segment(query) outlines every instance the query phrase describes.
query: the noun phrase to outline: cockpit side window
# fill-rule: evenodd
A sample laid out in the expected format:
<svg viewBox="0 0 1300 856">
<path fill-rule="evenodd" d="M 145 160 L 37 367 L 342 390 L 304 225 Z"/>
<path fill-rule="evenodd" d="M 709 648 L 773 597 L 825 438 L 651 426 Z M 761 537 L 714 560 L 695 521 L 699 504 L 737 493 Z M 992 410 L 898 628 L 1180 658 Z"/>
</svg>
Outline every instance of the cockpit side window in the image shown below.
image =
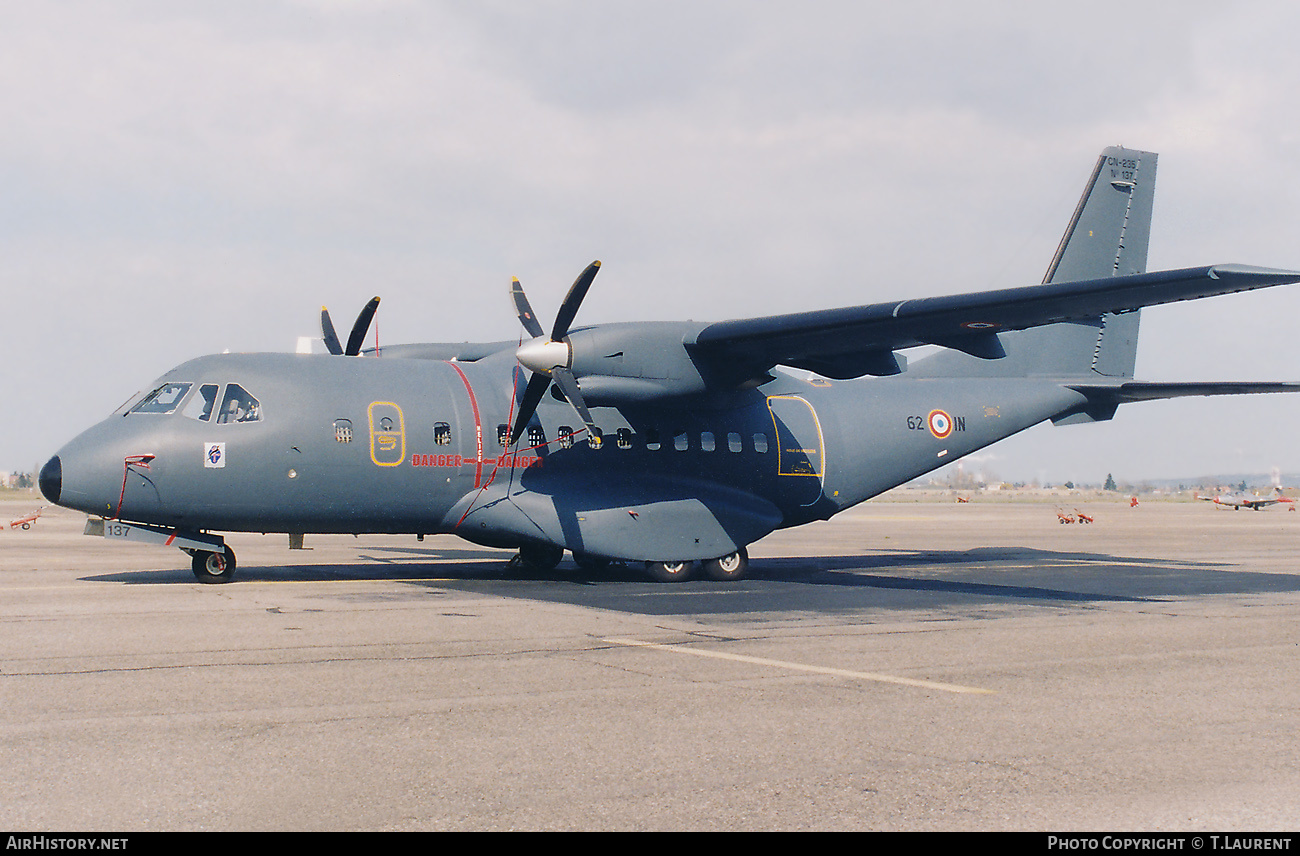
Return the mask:
<svg viewBox="0 0 1300 856">
<path fill-rule="evenodd" d="M 163 384 L 152 391 L 128 412 L 133 413 L 169 414 L 175 411 L 179 404 L 191 387 L 191 383 L 168 382 Z"/>
<path fill-rule="evenodd" d="M 210 421 L 215 407 L 219 388 L 217 384 L 203 384 L 182 411 L 182 415 L 192 419 L 206 422 Z"/>
<path fill-rule="evenodd" d="M 260 421 L 260 405 L 259 401 L 238 384 L 231 383 L 227 384 L 217 420 L 220 423 L 243 423 Z"/>
</svg>

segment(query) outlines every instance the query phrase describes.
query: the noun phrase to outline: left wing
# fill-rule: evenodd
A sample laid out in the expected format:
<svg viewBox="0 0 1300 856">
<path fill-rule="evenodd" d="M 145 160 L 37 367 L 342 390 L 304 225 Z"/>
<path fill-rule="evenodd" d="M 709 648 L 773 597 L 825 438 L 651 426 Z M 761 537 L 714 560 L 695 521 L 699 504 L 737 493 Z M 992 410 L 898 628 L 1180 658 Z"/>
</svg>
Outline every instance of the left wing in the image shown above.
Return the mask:
<svg viewBox="0 0 1300 856">
<path fill-rule="evenodd" d="M 783 365 L 806 369 L 836 379 L 897 373 L 901 370 L 892 351 L 931 343 L 990 360 L 1006 355 L 997 333 L 1069 321 L 1093 319 L 1106 313 L 1122 313 L 1149 306 L 1300 282 L 1300 272 L 1230 264 L 1016 288 L 714 323 L 703 328 L 688 346 L 694 352 L 757 372 Z"/>
</svg>

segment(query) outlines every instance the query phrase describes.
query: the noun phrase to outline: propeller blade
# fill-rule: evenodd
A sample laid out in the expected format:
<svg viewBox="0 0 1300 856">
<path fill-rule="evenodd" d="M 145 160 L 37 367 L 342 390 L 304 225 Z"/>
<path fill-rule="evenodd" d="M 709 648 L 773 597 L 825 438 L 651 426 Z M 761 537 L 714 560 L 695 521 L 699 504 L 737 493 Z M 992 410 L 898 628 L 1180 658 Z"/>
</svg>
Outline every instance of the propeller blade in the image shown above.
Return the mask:
<svg viewBox="0 0 1300 856">
<path fill-rule="evenodd" d="M 330 354 L 337 355 L 343 355 L 343 348 L 339 340 L 326 307 L 322 305 L 321 314 L 322 339 L 327 350 Z"/>
<path fill-rule="evenodd" d="M 582 397 L 575 377 L 569 369 L 562 367 L 555 367 L 552 371 L 551 376 L 562 393 L 571 405 L 588 430 L 588 438 L 595 436 L 595 426 L 589 411 Z"/>
<path fill-rule="evenodd" d="M 533 311 L 518 279 L 512 277 L 511 294 L 520 322 L 529 335 L 534 338 L 543 336 L 544 332 Z"/>
<path fill-rule="evenodd" d="M 377 295 L 367 303 L 359 315 L 353 327 L 344 353 L 348 356 L 355 356 L 359 354 L 366 334 L 379 304 L 380 299 Z"/>
<path fill-rule="evenodd" d="M 549 386 L 551 379 L 542 373 L 533 373 L 524 391 L 518 414 L 511 434 L 510 443 L 511 447 L 517 442 L 524 432 L 538 405 Z"/>
<path fill-rule="evenodd" d="M 589 288 L 600 268 L 601 264 L 598 260 L 592 263 L 580 274 L 571 287 L 558 311 L 551 337 L 552 341 L 558 341 L 566 335 Z"/>
<path fill-rule="evenodd" d="M 535 341 L 542 339 L 544 332 L 533 311 L 517 278 L 512 278 L 511 294 L 521 323 L 534 340 L 521 346 L 517 354 L 520 364 L 534 370 L 525 388 L 510 439 L 511 446 L 517 443 L 553 380 L 559 391 L 570 404 L 586 426 L 590 436 L 594 436 L 595 427 L 572 371 L 558 359 L 554 349 L 567 347 L 561 340 L 565 337 L 601 265 L 598 260 L 591 263 L 575 280 L 559 309 L 549 341 Z"/>
</svg>

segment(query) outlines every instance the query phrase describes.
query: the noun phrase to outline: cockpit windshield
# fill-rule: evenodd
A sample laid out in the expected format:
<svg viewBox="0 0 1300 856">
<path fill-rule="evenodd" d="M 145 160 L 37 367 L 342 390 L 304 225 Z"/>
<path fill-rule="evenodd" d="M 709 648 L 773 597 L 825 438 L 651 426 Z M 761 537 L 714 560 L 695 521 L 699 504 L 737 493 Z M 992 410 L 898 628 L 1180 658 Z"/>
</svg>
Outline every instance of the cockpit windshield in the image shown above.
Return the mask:
<svg viewBox="0 0 1300 856">
<path fill-rule="evenodd" d="M 237 422 L 242 423 L 260 421 L 260 405 L 257 399 L 250 394 L 241 386 L 230 382 L 226 387 L 217 422 Z"/>
<path fill-rule="evenodd" d="M 152 391 L 128 412 L 135 413 L 168 414 L 174 412 L 179 404 L 191 387 L 190 383 L 167 382 Z"/>
<path fill-rule="evenodd" d="M 239 423 L 257 422 L 261 420 L 260 401 L 239 384 L 230 383 L 223 385 L 216 383 L 202 383 L 192 396 L 189 391 L 196 385 L 188 382 L 166 382 L 154 389 L 129 408 L 128 413 L 169 414 L 179 411 L 183 416 L 200 422 Z"/>
<path fill-rule="evenodd" d="M 183 409 L 182 414 L 189 418 L 207 422 L 211 417 L 216 404 L 218 388 L 218 384 L 202 384 L 195 395 Z"/>
</svg>

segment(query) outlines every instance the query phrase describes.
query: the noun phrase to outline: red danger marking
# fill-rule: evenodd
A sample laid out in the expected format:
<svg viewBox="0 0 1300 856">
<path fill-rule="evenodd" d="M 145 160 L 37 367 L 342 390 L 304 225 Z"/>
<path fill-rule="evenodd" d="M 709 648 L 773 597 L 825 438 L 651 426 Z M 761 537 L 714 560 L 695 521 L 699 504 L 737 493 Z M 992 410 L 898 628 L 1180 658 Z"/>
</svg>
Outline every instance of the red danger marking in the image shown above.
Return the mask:
<svg viewBox="0 0 1300 856">
<path fill-rule="evenodd" d="M 479 465 L 483 463 L 476 459 L 453 454 L 412 454 L 410 461 L 411 467 L 447 467 L 456 468 L 468 465 Z M 497 467 L 508 468 L 518 468 L 541 467 L 544 459 L 536 456 L 508 455 L 503 455 L 492 461 Z"/>
<path fill-rule="evenodd" d="M 933 436 L 939 439 L 945 439 L 952 433 L 954 425 L 952 418 L 943 410 L 936 409 L 931 411 L 928 415 L 927 420 L 928 427 Z"/>
<path fill-rule="evenodd" d="M 411 458 L 411 466 L 416 467 L 460 467 L 465 463 L 465 459 L 460 455 L 441 455 L 413 454 Z M 473 458 L 468 461 L 473 464 Z"/>
</svg>

